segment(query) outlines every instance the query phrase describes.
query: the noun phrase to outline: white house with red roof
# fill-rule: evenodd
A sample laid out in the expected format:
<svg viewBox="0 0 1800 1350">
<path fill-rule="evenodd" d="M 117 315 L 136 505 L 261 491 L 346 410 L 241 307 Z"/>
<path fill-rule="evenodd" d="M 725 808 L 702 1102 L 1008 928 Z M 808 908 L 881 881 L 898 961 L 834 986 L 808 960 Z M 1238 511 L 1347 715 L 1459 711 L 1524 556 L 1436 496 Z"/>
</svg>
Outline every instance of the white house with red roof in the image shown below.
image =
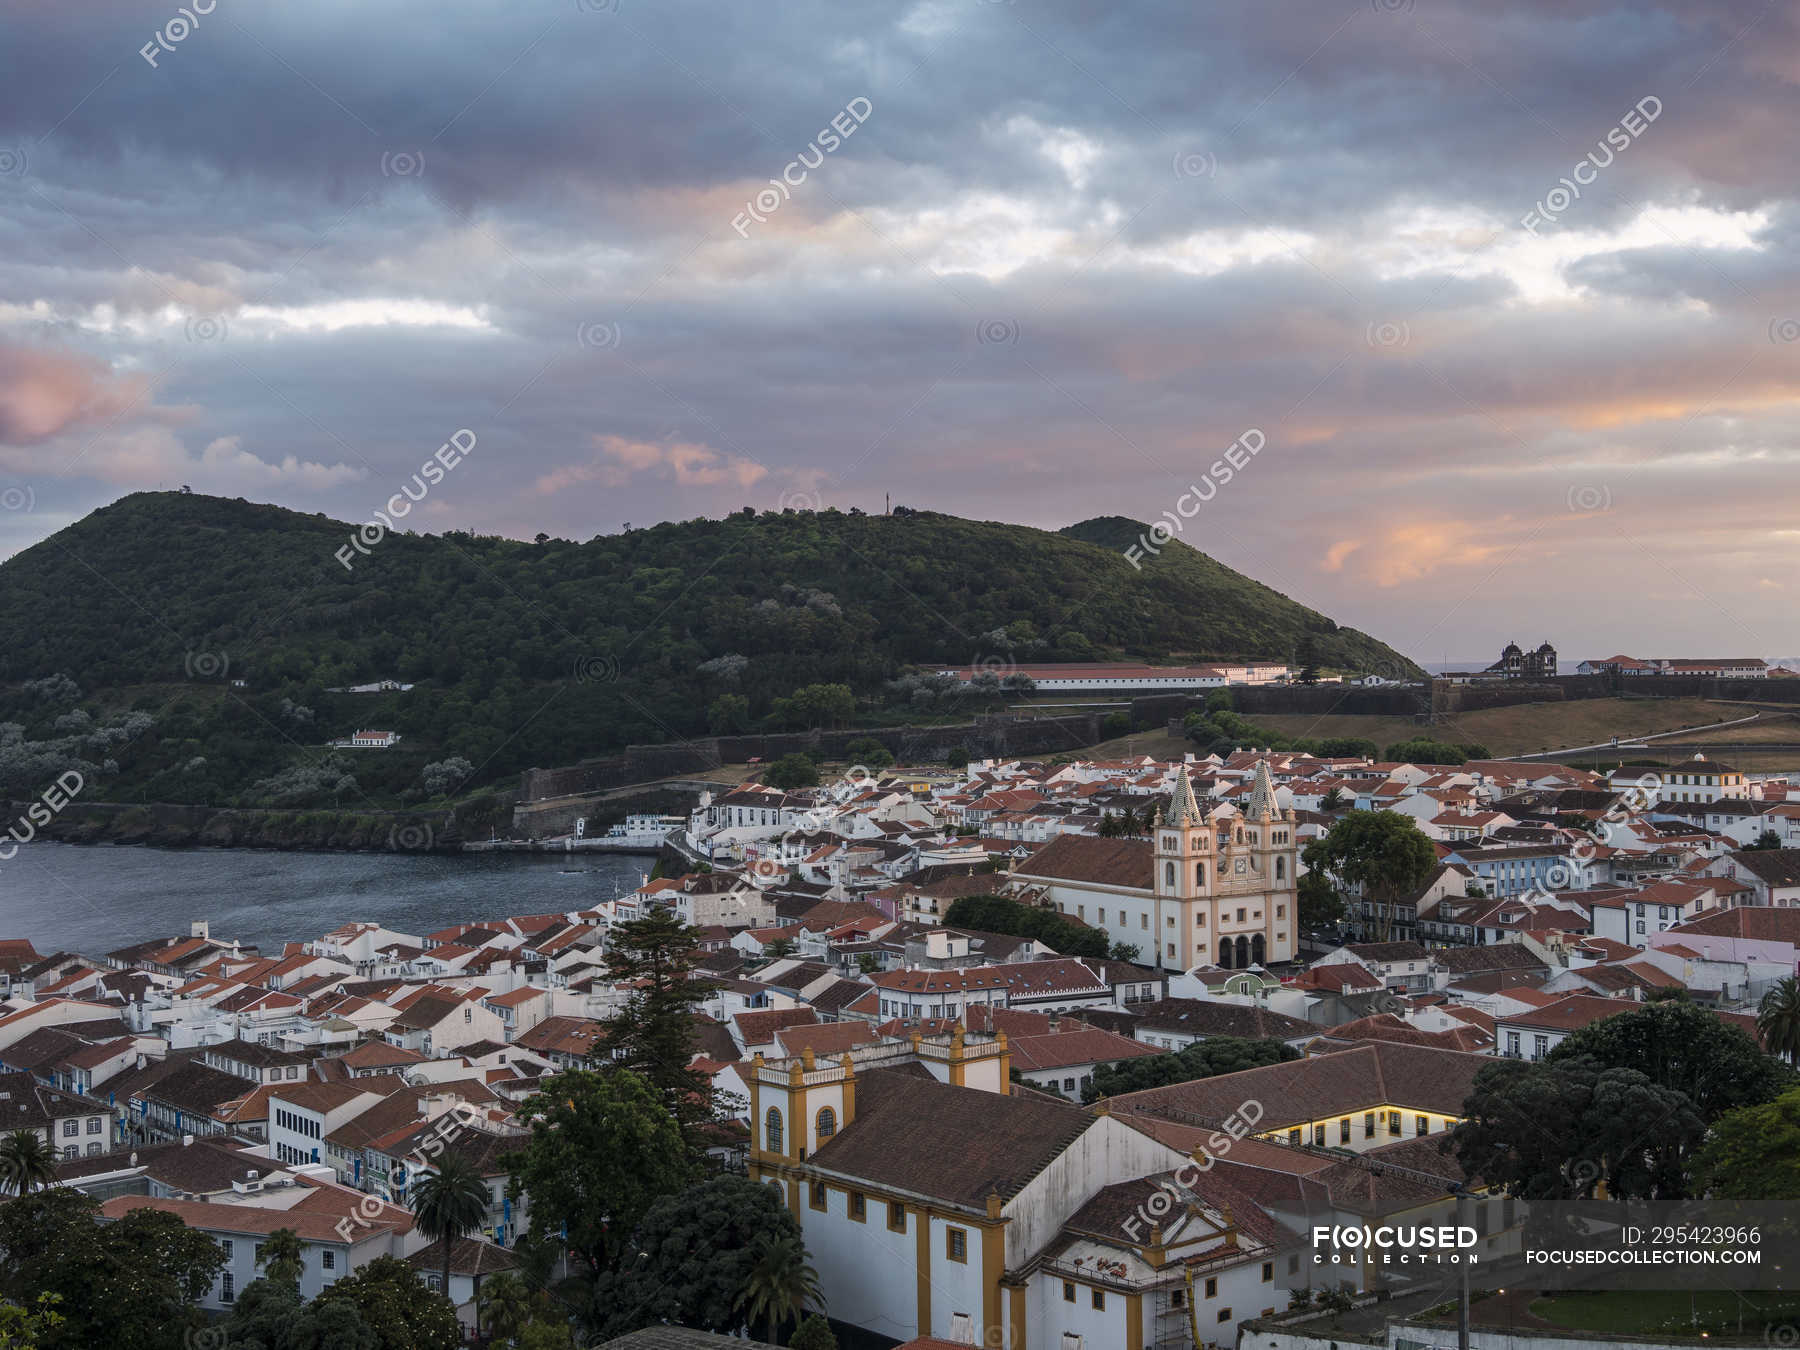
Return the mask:
<svg viewBox="0 0 1800 1350">
<path fill-rule="evenodd" d="M 225 1257 L 225 1265 L 199 1306 L 214 1312 L 230 1311 L 243 1289 L 264 1274 L 262 1255 L 266 1242 L 278 1228 L 294 1231 L 302 1243 L 301 1297 L 308 1300 L 339 1279 L 381 1256 L 406 1257 L 426 1244 L 409 1211 L 311 1175 L 278 1175 L 265 1181 L 248 1167 L 245 1180 L 225 1196 L 206 1201 L 121 1194 L 102 1203 L 101 1217 L 114 1220 L 139 1209 L 173 1214 L 189 1227 L 210 1237 Z"/>
<path fill-rule="evenodd" d="M 401 738 L 401 733 L 388 730 L 358 729 L 348 736 L 331 740 L 330 745 L 334 748 L 365 749 L 386 749 L 396 745 Z"/>
</svg>

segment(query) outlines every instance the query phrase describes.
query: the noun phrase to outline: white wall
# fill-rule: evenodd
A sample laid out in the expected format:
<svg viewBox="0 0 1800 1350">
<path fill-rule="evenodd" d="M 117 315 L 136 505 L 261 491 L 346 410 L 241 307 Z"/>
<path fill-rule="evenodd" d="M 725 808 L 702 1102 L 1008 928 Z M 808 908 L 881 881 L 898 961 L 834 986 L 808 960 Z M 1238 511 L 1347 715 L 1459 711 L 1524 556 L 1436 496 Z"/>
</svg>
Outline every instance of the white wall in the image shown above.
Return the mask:
<svg viewBox="0 0 1800 1350">
<path fill-rule="evenodd" d="M 1005 1205 L 1004 1213 L 1013 1220 L 1007 1227 L 1006 1265 L 1016 1269 L 1050 1242 L 1065 1221 L 1100 1189 L 1108 1185 L 1171 1170 L 1191 1161 L 1186 1156 L 1109 1117 L 1101 1117 Z"/>
</svg>

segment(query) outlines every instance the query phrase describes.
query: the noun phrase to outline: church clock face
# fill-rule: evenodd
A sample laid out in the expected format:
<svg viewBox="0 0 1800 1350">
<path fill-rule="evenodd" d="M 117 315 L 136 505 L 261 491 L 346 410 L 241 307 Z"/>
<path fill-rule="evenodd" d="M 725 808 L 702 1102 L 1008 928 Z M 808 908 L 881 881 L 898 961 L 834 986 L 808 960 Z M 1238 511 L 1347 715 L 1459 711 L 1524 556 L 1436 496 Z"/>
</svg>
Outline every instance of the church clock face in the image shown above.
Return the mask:
<svg viewBox="0 0 1800 1350">
<path fill-rule="evenodd" d="M 1234 869 L 1237 874 L 1242 875 L 1246 873 L 1247 869 L 1247 860 L 1241 857 L 1236 859 Z"/>
</svg>

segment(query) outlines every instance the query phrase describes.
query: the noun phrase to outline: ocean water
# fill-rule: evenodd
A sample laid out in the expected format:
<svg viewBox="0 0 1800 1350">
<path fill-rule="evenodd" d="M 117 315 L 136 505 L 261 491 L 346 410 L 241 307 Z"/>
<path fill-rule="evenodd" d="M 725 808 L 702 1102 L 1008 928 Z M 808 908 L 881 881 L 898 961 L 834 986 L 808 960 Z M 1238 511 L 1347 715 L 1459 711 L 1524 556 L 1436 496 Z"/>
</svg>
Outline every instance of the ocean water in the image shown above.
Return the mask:
<svg viewBox="0 0 1800 1350">
<path fill-rule="evenodd" d="M 636 887 L 655 860 L 632 855 L 471 854 L 467 855 L 290 853 L 252 850 L 193 850 L 31 843 L 0 864 L 0 937 L 29 937 L 40 951 L 71 950 L 94 956 L 151 938 L 188 933 L 191 921 L 207 920 L 214 939 L 238 939 L 271 954 L 285 942 L 308 940 L 350 920 L 376 921 L 397 932 L 419 935 L 459 922 L 582 908 Z"/>
</svg>

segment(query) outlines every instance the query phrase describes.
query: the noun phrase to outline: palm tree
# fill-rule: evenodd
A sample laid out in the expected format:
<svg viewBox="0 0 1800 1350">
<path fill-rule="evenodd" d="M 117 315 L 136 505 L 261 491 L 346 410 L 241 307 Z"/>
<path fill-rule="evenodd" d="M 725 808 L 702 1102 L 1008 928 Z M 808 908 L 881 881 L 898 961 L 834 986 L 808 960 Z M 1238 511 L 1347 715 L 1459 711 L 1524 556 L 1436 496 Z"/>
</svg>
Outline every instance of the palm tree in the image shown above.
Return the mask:
<svg viewBox="0 0 1800 1350">
<path fill-rule="evenodd" d="M 773 1343 L 780 1325 L 802 1316 L 809 1305 L 822 1302 L 817 1271 L 807 1263 L 807 1253 L 800 1237 L 790 1234 L 775 1236 L 765 1233 L 758 1237 L 752 1250 L 754 1261 L 745 1285 L 738 1295 L 734 1307 L 743 1311 L 752 1324 L 759 1319 L 767 1326 L 769 1342 Z"/>
<path fill-rule="evenodd" d="M 1780 981 L 1765 994 L 1759 1006 L 1757 1028 L 1767 1051 L 1786 1059 L 1791 1064 L 1800 1065 L 1800 982 L 1792 976 Z"/>
<path fill-rule="evenodd" d="M 478 1306 L 487 1334 L 497 1342 L 511 1342 L 519 1337 L 532 1320 L 534 1302 L 531 1291 L 520 1276 L 510 1271 L 500 1271 L 482 1281 L 478 1298 Z"/>
<path fill-rule="evenodd" d="M 487 1213 L 490 1197 L 485 1180 L 473 1164 L 459 1154 L 445 1153 L 436 1160 L 435 1167 L 414 1189 L 412 1207 L 418 1227 L 429 1239 L 441 1242 L 443 1249 L 443 1293 L 450 1298 L 451 1251 L 454 1241 L 479 1228 Z"/>
<path fill-rule="evenodd" d="M 21 1129 L 12 1132 L 0 1141 L 0 1183 L 15 1194 L 24 1195 L 35 1187 L 49 1187 L 56 1179 L 54 1151 L 35 1130 Z"/>
<path fill-rule="evenodd" d="M 273 1231 L 262 1245 L 262 1252 L 265 1276 L 272 1281 L 298 1287 L 304 1270 L 304 1250 L 302 1242 L 294 1230 L 284 1228 Z"/>
</svg>

